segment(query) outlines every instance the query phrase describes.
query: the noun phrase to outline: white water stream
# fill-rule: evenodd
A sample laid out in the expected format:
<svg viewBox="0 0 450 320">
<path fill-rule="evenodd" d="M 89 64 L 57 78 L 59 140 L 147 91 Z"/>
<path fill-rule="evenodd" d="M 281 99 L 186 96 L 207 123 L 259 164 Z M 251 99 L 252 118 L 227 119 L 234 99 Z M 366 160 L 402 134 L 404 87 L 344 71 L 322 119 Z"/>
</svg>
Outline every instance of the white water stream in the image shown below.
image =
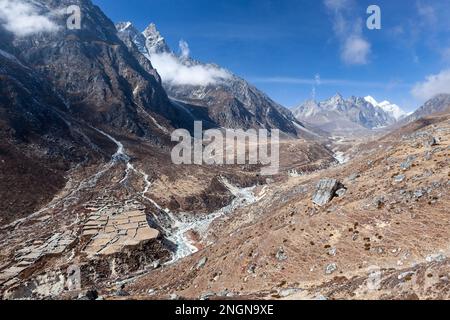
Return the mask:
<svg viewBox="0 0 450 320">
<path fill-rule="evenodd" d="M 235 198 L 229 205 L 214 212 L 207 214 L 203 214 L 198 217 L 193 214 L 175 214 L 166 209 L 161 208 L 154 200 L 147 196 L 152 184 L 149 179 L 149 175 L 142 171 L 135 168 L 126 152 L 122 143 L 102 130 L 92 127 L 95 130 L 110 140 L 117 146 L 117 151 L 111 156 L 111 161 L 106 164 L 96 173 L 87 179 L 81 182 L 76 189 L 71 191 L 68 195 L 56 198 L 49 204 L 45 207 L 23 219 L 19 219 L 8 225 L 2 228 L 17 227 L 22 223 L 62 204 L 65 208 L 80 197 L 76 195 L 83 190 L 94 187 L 102 176 L 115 165 L 121 162 L 126 163 L 126 175 L 119 183 L 125 183 L 132 172 L 142 177 L 145 183 L 144 189 L 140 194 L 142 198 L 153 204 L 159 211 L 152 213 L 158 224 L 164 232 L 167 239 L 174 244 L 175 248 L 172 258 L 168 263 L 169 265 L 198 251 L 198 249 L 188 237 L 188 232 L 192 231 L 202 236 L 206 234 L 212 222 L 219 218 L 230 214 L 238 208 L 246 206 L 259 201 L 264 195 L 257 197 L 254 194 L 255 187 L 245 188 L 239 188 L 233 185 L 223 178 L 221 180 L 225 187 L 232 193 Z"/>
<path fill-rule="evenodd" d="M 125 178 L 120 183 L 124 183 L 128 178 L 131 171 L 143 177 L 145 184 L 144 190 L 142 191 L 141 196 L 150 202 L 160 211 L 158 215 L 164 215 L 171 227 L 164 226 L 164 222 L 159 225 L 166 234 L 166 238 L 175 245 L 176 248 L 171 260 L 167 264 L 173 263 L 198 251 L 198 248 L 194 246 L 187 234 L 190 231 L 194 231 L 202 236 L 205 235 L 212 222 L 221 217 L 229 214 L 238 208 L 246 206 L 259 201 L 262 197 L 256 197 L 253 192 L 256 187 L 244 188 L 239 188 L 231 184 L 225 179 L 220 179 L 224 185 L 235 197 L 231 204 L 212 213 L 196 218 L 194 214 L 175 214 L 166 209 L 161 208 L 155 201 L 147 196 L 152 184 L 149 179 L 149 175 L 140 170 L 136 169 L 130 161 L 130 157 L 126 153 L 123 144 L 110 135 L 100 130 L 95 129 L 117 145 L 117 151 L 112 157 L 112 162 L 116 163 L 123 160 L 127 165 Z M 157 221 L 162 219 L 154 212 L 153 215 Z"/>
</svg>

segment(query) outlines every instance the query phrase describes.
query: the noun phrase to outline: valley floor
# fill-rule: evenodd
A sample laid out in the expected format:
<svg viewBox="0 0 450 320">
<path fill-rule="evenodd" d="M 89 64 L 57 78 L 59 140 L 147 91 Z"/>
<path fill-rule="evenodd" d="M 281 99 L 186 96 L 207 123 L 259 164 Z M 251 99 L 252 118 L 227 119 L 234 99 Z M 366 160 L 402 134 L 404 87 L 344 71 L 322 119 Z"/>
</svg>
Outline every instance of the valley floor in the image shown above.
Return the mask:
<svg viewBox="0 0 450 320">
<path fill-rule="evenodd" d="M 167 165 L 169 159 L 143 142 L 130 141 L 99 131 L 117 146 L 117 151 L 105 165 L 73 169 L 64 189 L 47 205 L 35 213 L 3 226 L 0 236 L 0 291 L 5 299 L 84 298 L 88 289 L 95 290 L 106 299 L 202 299 L 247 299 L 423 299 L 450 298 L 450 222 L 449 215 L 450 121 L 448 116 L 439 116 L 421 124 L 410 125 L 381 139 L 359 142 L 337 139 L 331 142 L 329 152 L 303 141 L 291 141 L 282 146 L 282 174 L 273 179 L 260 178 L 254 168 L 205 168 L 198 166 L 173 168 Z M 320 179 L 337 179 L 345 189 L 322 207 L 311 202 Z"/>
</svg>

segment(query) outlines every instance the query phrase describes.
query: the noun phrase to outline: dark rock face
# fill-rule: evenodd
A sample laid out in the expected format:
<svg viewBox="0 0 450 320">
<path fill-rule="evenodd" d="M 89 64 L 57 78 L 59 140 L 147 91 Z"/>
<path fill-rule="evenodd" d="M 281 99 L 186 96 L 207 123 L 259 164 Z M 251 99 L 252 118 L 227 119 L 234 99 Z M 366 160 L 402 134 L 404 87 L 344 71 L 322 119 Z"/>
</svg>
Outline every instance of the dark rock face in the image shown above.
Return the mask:
<svg viewBox="0 0 450 320">
<path fill-rule="evenodd" d="M 108 153 L 92 147 L 97 134 L 87 128 L 82 130 L 78 123 L 67 114 L 67 107 L 65 103 L 55 91 L 50 83 L 22 61 L 17 58 L 16 51 L 12 45 L 12 36 L 3 30 L 0 30 L 0 36 L 3 41 L 0 46 L 0 178 L 0 199 L 1 224 L 7 223 L 16 218 L 23 217 L 51 199 L 58 190 L 64 186 L 65 182 L 64 173 L 74 165 L 82 162 L 86 163 L 103 159 Z"/>
<path fill-rule="evenodd" d="M 140 45 L 141 43 L 145 43 L 145 39 L 142 33 L 138 32 L 131 23 L 127 22 L 128 23 L 120 23 L 116 26 L 119 31 L 117 35 L 123 42 L 126 45 L 130 52 L 147 72 L 154 76 L 161 85 L 161 80 L 160 76 L 157 72 L 153 67 L 150 61 L 149 56 L 144 45 Z"/>
<path fill-rule="evenodd" d="M 36 0 L 35 4 L 42 14 L 62 12 L 70 5 L 79 5 L 82 13 L 81 30 L 70 30 L 66 28 L 66 14 L 52 14 L 51 19 L 59 27 L 57 31 L 32 34 L 25 37 L 17 37 L 0 27 L 0 154 L 2 183 L 0 193 L 2 197 L 2 224 L 27 214 L 46 203 L 64 186 L 66 171 L 81 163 L 85 164 L 95 161 L 103 161 L 115 151 L 110 141 L 91 128 L 93 126 L 118 134 L 146 136 L 149 141 L 159 146 L 169 144 L 169 131 L 175 127 L 189 127 L 187 112 L 173 106 L 162 87 L 160 77 L 149 61 L 135 47 L 130 49 L 118 38 L 115 26 L 90 0 Z M 40 186 L 40 192 L 35 191 Z"/>
<path fill-rule="evenodd" d="M 16 39 L 14 44 L 22 54 L 22 59 L 48 79 L 65 98 L 72 114 L 95 125 L 111 126 L 122 131 L 142 136 L 152 131 L 161 132 L 154 122 L 161 122 L 164 127 L 169 123 L 163 118 L 172 119 L 171 106 L 156 72 L 149 63 L 142 66 L 134 52 L 130 52 L 116 34 L 115 26 L 101 11 L 88 0 L 61 0 L 45 1 L 39 1 L 47 11 L 59 11 L 73 4 L 81 6 L 82 17 L 81 30 L 68 30 L 65 26 L 67 16 L 58 16 L 55 21 L 60 27 L 58 31 Z M 144 112 L 150 113 L 156 120 L 151 122 Z"/>
<path fill-rule="evenodd" d="M 206 106 L 212 119 L 222 127 L 231 128 L 240 128 L 245 129 L 256 128 L 279 129 L 284 132 L 293 135 L 297 135 L 297 128 L 294 124 L 296 122 L 300 128 L 302 125 L 296 121 L 292 114 L 281 106 L 277 104 L 264 94 L 244 80 L 234 76 L 232 78 L 221 83 L 208 85 L 208 86 L 165 85 L 169 95 L 178 99 L 195 105 Z"/>
<path fill-rule="evenodd" d="M 152 48 L 153 51 L 157 53 L 168 52 L 170 51 L 170 49 L 165 41 L 165 40 L 161 35 L 157 29 L 155 24 L 151 23 L 143 32 L 142 34 L 145 40 L 145 47 L 148 48 Z"/>
</svg>

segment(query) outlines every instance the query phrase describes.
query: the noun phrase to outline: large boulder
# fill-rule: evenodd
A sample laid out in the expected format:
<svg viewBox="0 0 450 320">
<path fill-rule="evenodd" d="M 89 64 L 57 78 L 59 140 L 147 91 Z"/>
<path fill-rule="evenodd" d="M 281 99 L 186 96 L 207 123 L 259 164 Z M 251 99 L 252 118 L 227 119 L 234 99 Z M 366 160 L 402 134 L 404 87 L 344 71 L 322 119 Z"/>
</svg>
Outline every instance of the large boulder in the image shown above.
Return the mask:
<svg viewBox="0 0 450 320">
<path fill-rule="evenodd" d="M 313 196 L 313 201 L 316 205 L 323 206 L 330 202 L 336 194 L 336 191 L 340 189 L 342 186 L 340 182 L 335 179 L 323 179 L 318 183 L 315 194 Z"/>
</svg>

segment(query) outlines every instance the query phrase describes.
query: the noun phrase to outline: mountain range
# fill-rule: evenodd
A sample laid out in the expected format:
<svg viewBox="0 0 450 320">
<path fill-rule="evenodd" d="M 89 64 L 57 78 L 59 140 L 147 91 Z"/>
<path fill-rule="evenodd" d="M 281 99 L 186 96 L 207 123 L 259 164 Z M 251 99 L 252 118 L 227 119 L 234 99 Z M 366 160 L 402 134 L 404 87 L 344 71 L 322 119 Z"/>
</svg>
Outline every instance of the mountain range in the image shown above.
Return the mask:
<svg viewBox="0 0 450 320">
<path fill-rule="evenodd" d="M 142 32 L 138 31 L 131 22 L 123 22 L 116 25 L 120 37 L 132 50 L 132 44 L 148 59 L 153 63 L 162 77 L 163 86 L 175 105 L 191 112 L 203 108 L 211 120 L 221 127 L 246 129 L 255 128 L 279 129 L 287 134 L 296 136 L 300 133 L 307 136 L 311 134 L 312 128 L 305 128 L 303 124 L 296 119 L 288 109 L 276 103 L 265 94 L 244 80 L 218 65 L 202 63 L 191 58 L 186 43 L 180 55 L 175 54 L 169 47 L 153 22 Z"/>
<path fill-rule="evenodd" d="M 394 124 L 406 116 L 406 113 L 398 106 L 387 101 L 379 103 L 372 97 L 368 96 L 364 98 L 355 96 L 345 99 L 339 93 L 327 100 L 320 102 L 309 100 L 297 107 L 293 108 L 293 112 L 298 120 L 323 130 L 330 133 L 349 134 L 384 128 Z"/>
<path fill-rule="evenodd" d="M 397 121 L 398 121 L 407 116 L 407 113 L 400 108 L 399 106 L 388 101 L 377 102 L 374 98 L 370 96 L 366 96 L 364 99 L 375 107 L 379 107 L 380 108 L 391 116 Z"/>
</svg>

